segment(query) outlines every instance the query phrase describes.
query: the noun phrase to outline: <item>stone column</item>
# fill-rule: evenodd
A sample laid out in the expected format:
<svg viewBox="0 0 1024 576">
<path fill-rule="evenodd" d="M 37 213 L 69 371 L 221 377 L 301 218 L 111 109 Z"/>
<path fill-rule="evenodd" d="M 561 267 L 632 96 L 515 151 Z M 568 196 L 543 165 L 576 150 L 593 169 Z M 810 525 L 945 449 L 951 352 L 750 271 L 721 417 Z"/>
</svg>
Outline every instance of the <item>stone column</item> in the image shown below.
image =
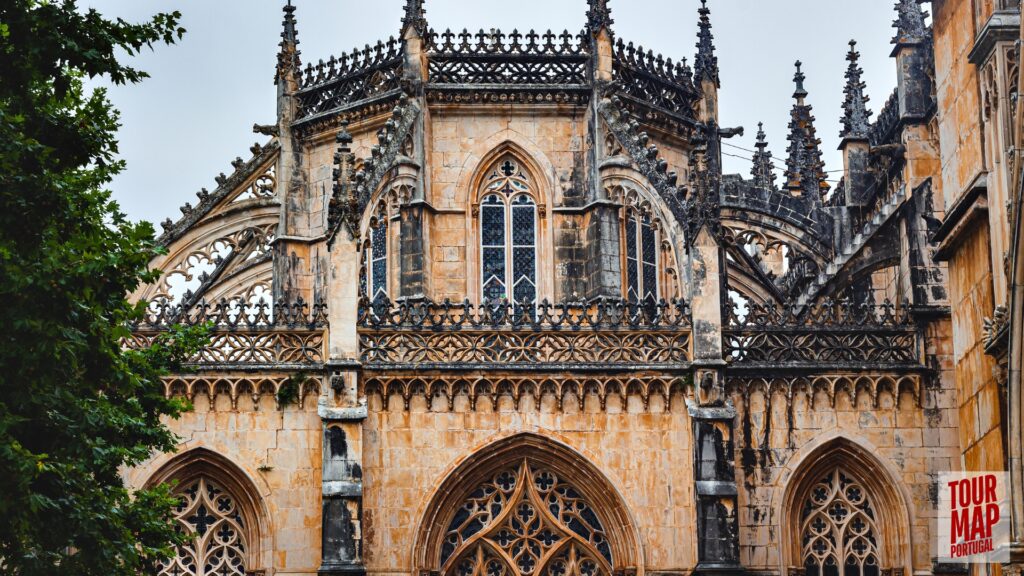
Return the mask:
<svg viewBox="0 0 1024 576">
<path fill-rule="evenodd" d="M 321 401 L 318 412 L 323 422 L 322 514 L 322 564 L 318 571 L 319 575 L 361 575 L 366 573 L 362 558 L 362 424 L 367 415 L 366 405 L 351 405 L 357 390 L 357 372 L 343 363 L 335 363 L 331 379 L 331 389 Z"/>
<path fill-rule="evenodd" d="M 740 574 L 744 571 L 739 561 L 738 515 L 733 433 L 733 423 L 736 413 L 725 395 L 724 382 L 724 361 L 722 355 L 722 303 L 727 296 L 723 287 L 726 273 L 724 251 L 706 227 L 702 227 L 691 245 L 690 252 L 693 291 L 692 296 L 694 400 L 688 402 L 688 411 L 693 423 L 694 471 L 697 520 L 698 554 L 697 574 Z"/>
<path fill-rule="evenodd" d="M 323 424 L 322 487 L 322 562 L 318 574 L 323 575 L 361 575 L 365 573 L 362 557 L 362 423 L 367 413 L 366 404 L 359 391 L 359 356 L 357 328 L 359 283 L 358 279 L 359 253 L 357 242 L 343 229 L 331 249 L 329 320 L 329 358 L 326 368 L 330 376 L 330 386 L 320 395 L 318 412 Z"/>
</svg>

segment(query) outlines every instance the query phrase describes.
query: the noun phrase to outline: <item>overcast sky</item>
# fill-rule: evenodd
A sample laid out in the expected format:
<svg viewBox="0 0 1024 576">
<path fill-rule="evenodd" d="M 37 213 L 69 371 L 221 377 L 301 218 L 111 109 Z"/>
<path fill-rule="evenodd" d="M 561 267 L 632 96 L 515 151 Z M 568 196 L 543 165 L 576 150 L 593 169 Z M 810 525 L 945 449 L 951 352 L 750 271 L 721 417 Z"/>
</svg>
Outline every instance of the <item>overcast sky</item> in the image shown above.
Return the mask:
<svg viewBox="0 0 1024 576">
<path fill-rule="evenodd" d="M 231 173 L 230 161 L 237 156 L 248 158 L 251 144 L 266 138 L 251 133 L 252 124 L 275 122 L 273 75 L 279 39 L 282 0 L 80 0 L 81 4 L 134 22 L 144 19 L 156 11 L 180 10 L 187 33 L 179 44 L 144 53 L 132 63 L 153 76 L 140 85 L 112 88 L 111 98 L 122 113 L 121 152 L 129 167 L 112 185 L 114 196 L 131 218 L 155 221 L 180 218 L 179 205 L 196 202 L 195 194 L 202 186 L 212 190 L 217 173 Z M 788 116 L 792 103 L 794 60 L 802 60 L 828 171 L 842 168 L 837 148 L 847 41 L 857 39 L 872 109 L 877 113 L 895 85 L 895 64 L 890 58 L 893 12 L 893 0 L 708 0 L 721 72 L 720 124 L 746 127 L 746 134 L 728 142 L 752 150 L 758 120 L 763 122 L 778 167 L 784 164 Z M 404 0 L 295 0 L 303 62 L 315 62 L 398 33 Z M 585 24 L 586 0 L 426 0 L 427 17 L 432 28 L 580 30 Z M 616 35 L 674 59 L 694 56 L 698 0 L 610 0 Z M 725 156 L 725 171 L 749 174 L 749 161 Z M 750 157 L 747 151 L 725 147 L 727 153 Z"/>
</svg>

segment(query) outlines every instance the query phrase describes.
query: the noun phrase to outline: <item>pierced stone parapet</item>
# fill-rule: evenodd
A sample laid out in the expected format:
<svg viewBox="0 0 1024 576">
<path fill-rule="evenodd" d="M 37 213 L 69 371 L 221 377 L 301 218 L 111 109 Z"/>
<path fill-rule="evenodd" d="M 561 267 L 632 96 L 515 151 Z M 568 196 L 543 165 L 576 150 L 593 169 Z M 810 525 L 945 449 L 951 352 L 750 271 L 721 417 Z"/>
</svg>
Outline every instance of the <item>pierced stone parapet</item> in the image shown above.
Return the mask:
<svg viewBox="0 0 1024 576">
<path fill-rule="evenodd" d="M 253 302 L 245 303 L 223 299 L 215 303 L 208 303 L 204 300 L 190 307 L 159 301 L 151 302 L 142 318 L 130 325 L 131 330 L 152 332 L 166 330 L 175 325 L 191 326 L 209 324 L 216 330 L 291 328 L 304 328 L 310 330 L 318 330 L 328 325 L 326 303 L 319 299 L 311 305 L 300 298 L 291 303 L 282 300 L 272 303 L 262 299 Z"/>
<path fill-rule="evenodd" d="M 403 42 L 392 38 L 385 42 L 378 42 L 374 47 L 366 46 L 363 50 L 358 49 L 337 59 L 333 57 L 325 63 L 321 60 L 316 66 L 309 66 L 305 69 L 302 88 L 296 93 L 299 109 L 297 120 L 308 118 L 399 89 L 402 75 L 403 59 Z"/>
<path fill-rule="evenodd" d="M 685 59 L 675 62 L 651 51 L 645 51 L 642 46 L 634 47 L 633 43 L 624 43 L 620 38 L 616 43 L 613 55 L 613 77 L 623 95 L 677 116 L 691 118 L 693 114 L 693 105 L 697 98 L 697 92 L 693 84 L 693 71 L 686 63 Z"/>
<path fill-rule="evenodd" d="M 361 303 L 358 324 L 361 329 L 467 330 L 500 328 L 514 330 L 590 330 L 690 328 L 690 308 L 687 302 L 677 299 L 650 304 L 638 303 L 622 299 L 599 298 L 594 300 L 572 300 L 560 303 L 552 303 L 545 299 L 535 304 L 517 304 L 504 300 L 499 302 L 476 305 L 468 301 L 458 302 L 409 301 L 395 304 L 385 301 L 371 302 L 365 298 Z"/>
<path fill-rule="evenodd" d="M 524 35 L 515 30 L 508 34 L 496 29 L 486 32 L 482 29 L 474 35 L 464 29 L 460 34 L 448 30 L 439 34 L 431 30 L 428 36 L 428 65 L 430 85 L 451 88 L 463 88 L 500 85 L 525 87 L 532 86 L 582 87 L 588 85 L 588 71 L 589 47 L 588 36 L 584 31 L 574 34 L 567 31 L 557 34 L 551 31 L 539 35 L 532 30 Z"/>
<path fill-rule="evenodd" d="M 784 369 L 788 368 L 818 370 L 825 368 L 922 367 L 917 328 L 910 316 L 907 306 L 898 307 L 887 300 L 881 305 L 856 305 L 849 302 L 827 300 L 801 313 L 769 304 L 746 303 L 742 307 L 734 303 L 729 312 L 723 335 L 726 360 L 733 366 L 753 365 Z"/>
<path fill-rule="evenodd" d="M 220 367 L 256 366 L 274 369 L 286 368 L 290 365 L 320 365 L 324 360 L 324 335 L 322 331 L 293 330 L 284 329 L 256 330 L 245 329 L 240 331 L 217 331 L 209 334 L 209 343 L 187 360 L 188 363 L 216 365 Z M 122 343 L 126 349 L 140 349 L 150 347 L 159 333 L 151 332 L 135 332 Z"/>
<path fill-rule="evenodd" d="M 543 301 L 536 305 L 514 305 L 507 303 L 476 306 L 469 303 L 404 303 L 391 308 L 386 302 L 375 305 L 366 303 L 361 307 L 359 319 L 360 359 L 366 369 L 405 367 L 412 369 L 440 368 L 462 370 L 497 368 L 540 371 L 569 369 L 670 370 L 687 367 L 691 355 L 689 306 L 683 301 L 661 302 L 647 306 L 618 300 L 598 300 L 591 302 L 572 302 L 553 304 Z"/>
</svg>

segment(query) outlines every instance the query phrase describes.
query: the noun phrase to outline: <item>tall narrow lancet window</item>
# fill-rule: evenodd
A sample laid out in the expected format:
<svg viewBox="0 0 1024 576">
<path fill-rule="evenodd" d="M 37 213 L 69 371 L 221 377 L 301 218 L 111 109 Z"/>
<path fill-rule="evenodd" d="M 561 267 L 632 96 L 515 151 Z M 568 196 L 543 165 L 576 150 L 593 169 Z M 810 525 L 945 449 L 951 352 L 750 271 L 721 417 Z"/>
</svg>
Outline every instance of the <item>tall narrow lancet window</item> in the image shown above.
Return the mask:
<svg viewBox="0 0 1024 576">
<path fill-rule="evenodd" d="M 879 534 L 876 522 L 876 511 L 864 487 L 851 475 L 837 468 L 824 475 L 811 489 L 803 505 L 801 516 L 801 534 L 803 561 L 807 576 L 879 576 L 879 554 L 877 538 Z"/>
<path fill-rule="evenodd" d="M 386 217 L 379 217 L 371 224 L 370 233 L 370 244 L 367 250 L 367 286 L 369 290 L 368 295 L 372 301 L 376 302 L 388 299 L 388 284 L 387 280 L 388 272 L 387 262 L 388 258 L 388 225 Z"/>
<path fill-rule="evenodd" d="M 658 273 L 656 232 L 649 217 L 631 210 L 628 214 L 625 227 L 626 265 L 626 285 L 627 299 L 634 303 L 655 304 L 658 299 Z"/>
<path fill-rule="evenodd" d="M 234 497 L 210 478 L 201 476 L 186 483 L 181 484 L 175 494 L 179 500 L 174 512 L 177 529 L 192 537 L 189 541 L 175 549 L 175 555 L 163 563 L 159 572 L 159 576 L 245 576 L 244 560 L 246 548 L 244 519 Z"/>
<path fill-rule="evenodd" d="M 366 240 L 364 244 L 363 267 L 360 282 L 361 293 L 369 299 L 373 304 L 382 304 L 387 302 L 389 297 L 388 264 L 389 249 L 388 222 L 386 211 L 382 209 L 371 221 L 366 234 Z"/>
<path fill-rule="evenodd" d="M 484 194 L 480 206 L 481 294 L 484 302 L 494 302 L 507 299 L 516 303 L 533 303 L 537 296 L 537 204 L 532 196 L 528 180 L 516 162 L 511 159 L 504 159 L 492 170 L 485 183 Z"/>
</svg>

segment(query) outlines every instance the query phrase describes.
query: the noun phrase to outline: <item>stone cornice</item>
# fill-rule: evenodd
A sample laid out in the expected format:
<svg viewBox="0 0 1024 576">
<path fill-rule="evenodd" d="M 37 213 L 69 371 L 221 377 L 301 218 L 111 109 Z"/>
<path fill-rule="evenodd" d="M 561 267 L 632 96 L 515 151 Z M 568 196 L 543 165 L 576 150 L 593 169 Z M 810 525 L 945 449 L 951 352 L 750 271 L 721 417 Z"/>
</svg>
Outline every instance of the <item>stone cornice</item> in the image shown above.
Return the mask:
<svg viewBox="0 0 1024 576">
<path fill-rule="evenodd" d="M 981 66 L 989 59 L 998 43 L 1003 42 L 1012 42 L 1018 40 L 1020 33 L 1020 13 L 1015 11 L 996 11 L 990 17 L 981 31 L 977 35 L 974 46 L 968 56 L 968 60 L 977 66 Z"/>
<path fill-rule="evenodd" d="M 963 234 L 968 230 L 971 223 L 978 217 L 987 214 L 988 207 L 987 200 L 987 174 L 983 173 L 978 175 L 966 191 L 946 213 L 946 217 L 941 225 L 932 238 L 932 242 L 938 246 L 934 259 L 939 262 L 948 260 L 963 238 Z"/>
</svg>

